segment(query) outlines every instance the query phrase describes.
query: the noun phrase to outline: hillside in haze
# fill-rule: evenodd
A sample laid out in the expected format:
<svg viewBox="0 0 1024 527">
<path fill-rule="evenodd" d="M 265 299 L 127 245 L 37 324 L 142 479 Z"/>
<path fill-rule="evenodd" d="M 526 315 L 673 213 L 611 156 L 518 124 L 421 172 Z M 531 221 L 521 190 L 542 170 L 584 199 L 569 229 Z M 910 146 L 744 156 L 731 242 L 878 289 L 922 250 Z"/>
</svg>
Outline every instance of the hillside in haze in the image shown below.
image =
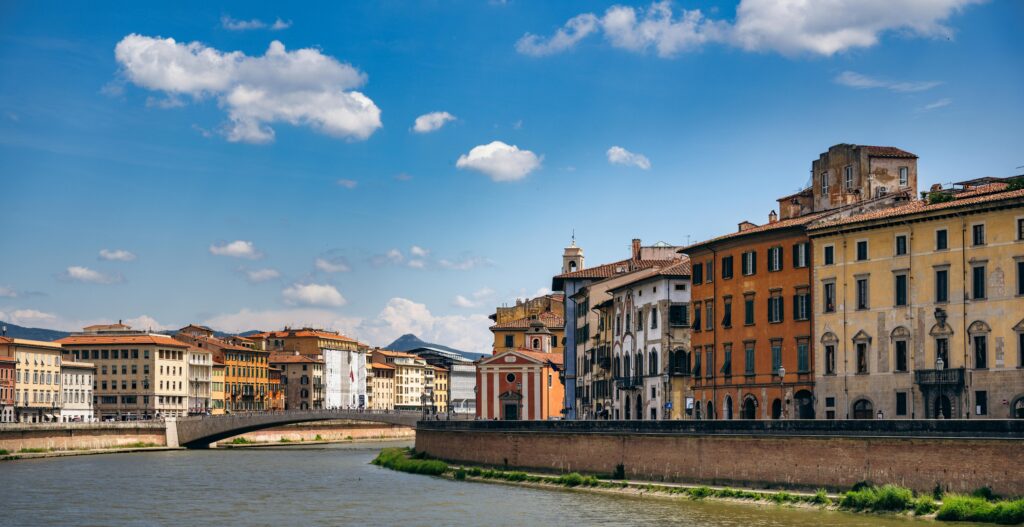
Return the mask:
<svg viewBox="0 0 1024 527">
<path fill-rule="evenodd" d="M 51 341 L 63 338 L 70 334 L 66 332 L 42 328 L 30 328 L 16 325 L 11 323 L 0 321 L 0 326 L 6 326 L 6 336 L 10 338 L 16 338 L 43 341 Z"/>
</svg>

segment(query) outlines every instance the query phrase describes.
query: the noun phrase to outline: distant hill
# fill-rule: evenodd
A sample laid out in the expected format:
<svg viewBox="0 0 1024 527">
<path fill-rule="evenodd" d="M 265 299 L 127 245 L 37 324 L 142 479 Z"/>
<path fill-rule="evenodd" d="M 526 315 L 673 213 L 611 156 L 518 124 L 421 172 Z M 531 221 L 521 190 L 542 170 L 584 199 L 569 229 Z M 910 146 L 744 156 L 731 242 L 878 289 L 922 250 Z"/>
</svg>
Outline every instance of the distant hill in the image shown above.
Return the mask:
<svg viewBox="0 0 1024 527">
<path fill-rule="evenodd" d="M 47 341 L 53 341 L 69 336 L 68 332 L 53 330 L 42 328 L 31 328 L 19 326 L 8 322 L 0 321 L 0 325 L 6 326 L 7 330 L 6 336 L 10 338 L 17 338 L 30 340 Z"/>
<path fill-rule="evenodd" d="M 476 360 L 487 355 L 486 354 L 476 353 L 459 350 L 443 345 L 430 343 L 422 340 L 413 334 L 405 334 L 400 337 L 388 345 L 383 348 L 403 352 L 423 347 L 431 347 L 458 354 L 472 361 Z"/>
</svg>

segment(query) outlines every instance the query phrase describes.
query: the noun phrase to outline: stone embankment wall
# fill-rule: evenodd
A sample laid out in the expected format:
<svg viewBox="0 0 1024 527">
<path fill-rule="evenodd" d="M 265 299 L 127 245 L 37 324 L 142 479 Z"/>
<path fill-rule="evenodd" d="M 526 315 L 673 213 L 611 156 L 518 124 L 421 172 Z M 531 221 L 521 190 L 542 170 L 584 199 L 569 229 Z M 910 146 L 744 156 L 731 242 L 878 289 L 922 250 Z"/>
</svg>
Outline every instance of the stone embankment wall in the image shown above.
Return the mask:
<svg viewBox="0 0 1024 527">
<path fill-rule="evenodd" d="M 34 424 L 30 425 L 8 424 L 0 425 L 0 449 L 15 452 L 25 449 L 74 450 L 115 448 L 140 443 L 162 446 L 166 445 L 165 424 L 158 422 L 140 422 L 138 423 L 80 423 Z"/>
<path fill-rule="evenodd" d="M 279 442 L 283 439 L 293 442 L 308 441 L 316 441 L 318 435 L 322 441 L 339 441 L 349 439 L 412 439 L 415 435 L 415 431 L 407 427 L 395 425 L 337 421 L 339 422 L 316 422 L 288 425 L 245 433 L 238 436 L 252 442 L 260 443 L 267 442 Z M 234 437 L 220 442 L 222 444 L 231 442 Z"/>
<path fill-rule="evenodd" d="M 951 492 L 968 492 L 987 485 L 1000 495 L 1024 497 L 1024 420 L 1010 421 L 766 421 L 524 422 L 479 422 L 419 423 L 415 449 L 448 461 L 545 471 L 612 474 L 620 463 L 629 479 L 756 487 L 848 489 L 858 482 L 891 483 L 930 493 L 937 484 Z"/>
</svg>

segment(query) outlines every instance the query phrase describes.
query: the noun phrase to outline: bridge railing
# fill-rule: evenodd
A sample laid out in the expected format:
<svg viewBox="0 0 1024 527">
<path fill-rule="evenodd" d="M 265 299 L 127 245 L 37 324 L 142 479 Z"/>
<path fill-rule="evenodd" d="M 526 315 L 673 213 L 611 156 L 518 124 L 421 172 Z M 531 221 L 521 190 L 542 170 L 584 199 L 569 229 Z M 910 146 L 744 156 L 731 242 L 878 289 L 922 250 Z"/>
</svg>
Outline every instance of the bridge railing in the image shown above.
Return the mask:
<svg viewBox="0 0 1024 527">
<path fill-rule="evenodd" d="M 339 408 L 335 409 L 271 410 L 237 411 L 223 414 L 209 415 L 196 415 L 176 418 L 177 422 L 190 421 L 195 421 L 211 419 L 222 419 L 236 417 L 287 417 L 324 416 L 328 418 L 335 415 L 339 418 L 358 418 L 358 416 L 365 416 L 369 418 L 389 416 L 406 418 L 415 417 L 419 420 L 460 420 L 473 419 L 474 415 L 440 413 L 430 414 L 415 410 L 389 410 L 349 409 Z"/>
</svg>

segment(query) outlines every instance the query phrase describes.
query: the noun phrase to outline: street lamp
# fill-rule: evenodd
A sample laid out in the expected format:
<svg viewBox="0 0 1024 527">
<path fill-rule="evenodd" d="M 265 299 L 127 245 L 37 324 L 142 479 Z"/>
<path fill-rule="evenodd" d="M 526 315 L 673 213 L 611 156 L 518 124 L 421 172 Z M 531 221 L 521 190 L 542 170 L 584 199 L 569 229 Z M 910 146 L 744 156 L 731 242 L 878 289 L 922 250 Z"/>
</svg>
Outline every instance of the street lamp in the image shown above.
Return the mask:
<svg viewBox="0 0 1024 527">
<path fill-rule="evenodd" d="M 945 362 L 941 356 L 936 359 L 936 374 L 939 388 L 938 392 L 938 396 L 936 399 L 936 418 L 943 419 L 945 417 L 941 407 L 941 403 L 943 395 L 943 382 Z"/>
<path fill-rule="evenodd" d="M 781 405 L 780 418 L 782 419 L 786 419 L 786 405 L 784 383 L 784 379 L 786 372 L 785 368 L 781 365 L 778 370 L 778 374 L 780 379 L 780 401 Z"/>
</svg>

